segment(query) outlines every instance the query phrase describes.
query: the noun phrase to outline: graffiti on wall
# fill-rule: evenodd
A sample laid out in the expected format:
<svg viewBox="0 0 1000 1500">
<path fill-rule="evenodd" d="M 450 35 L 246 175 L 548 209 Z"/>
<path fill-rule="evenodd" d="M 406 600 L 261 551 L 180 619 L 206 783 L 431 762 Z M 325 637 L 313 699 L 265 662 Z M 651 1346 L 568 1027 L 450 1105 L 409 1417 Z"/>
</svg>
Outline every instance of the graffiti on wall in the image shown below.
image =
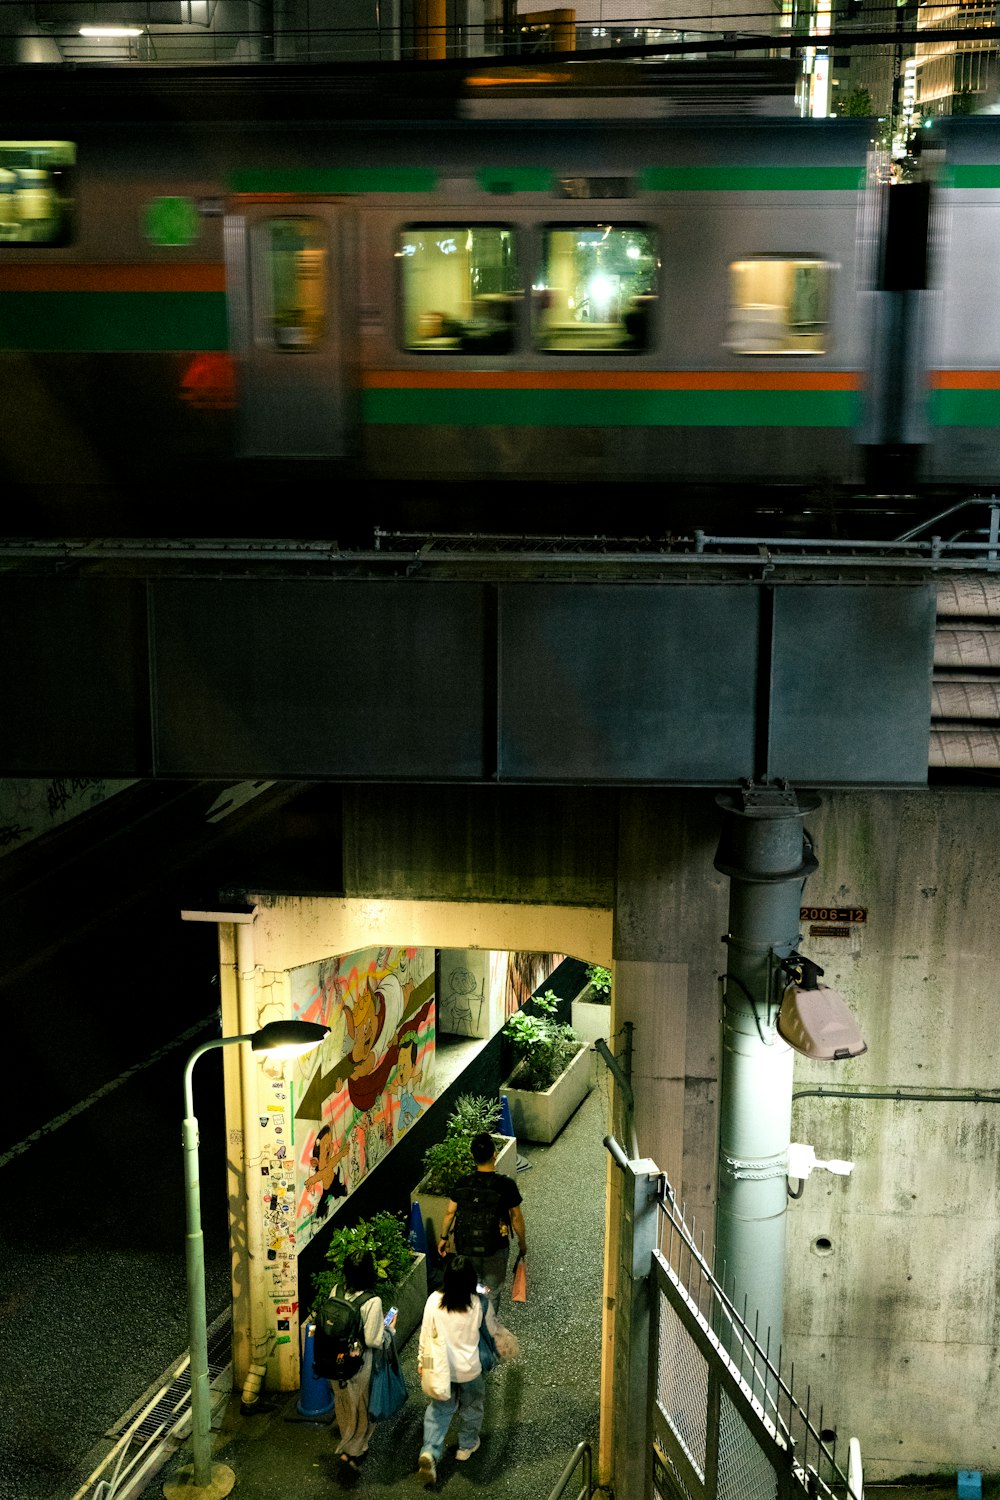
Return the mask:
<svg viewBox="0 0 1000 1500">
<path fill-rule="evenodd" d="M 90 777 L 56 778 L 45 779 L 0 779 L 0 855 L 19 847 L 33 839 L 67 822 L 78 813 L 97 805 L 118 792 L 136 784 L 133 780 L 111 780 Z"/>
<path fill-rule="evenodd" d="M 337 1200 L 347 1196 L 432 1101 L 435 1030 L 434 993 L 434 950 L 430 948 L 372 948 L 306 965 L 289 973 L 294 1018 L 322 1023 L 331 1029 L 323 1046 L 304 1060 L 311 1070 L 304 1073 L 294 1105 L 296 1186 L 295 1231 L 299 1251 L 321 1227 Z"/>
<path fill-rule="evenodd" d="M 490 953 L 491 967 L 490 984 L 493 991 L 502 991 L 504 995 L 504 1015 L 508 1018 L 521 1008 L 535 991 L 563 960 L 565 956 L 560 954 L 515 951 Z"/>
</svg>

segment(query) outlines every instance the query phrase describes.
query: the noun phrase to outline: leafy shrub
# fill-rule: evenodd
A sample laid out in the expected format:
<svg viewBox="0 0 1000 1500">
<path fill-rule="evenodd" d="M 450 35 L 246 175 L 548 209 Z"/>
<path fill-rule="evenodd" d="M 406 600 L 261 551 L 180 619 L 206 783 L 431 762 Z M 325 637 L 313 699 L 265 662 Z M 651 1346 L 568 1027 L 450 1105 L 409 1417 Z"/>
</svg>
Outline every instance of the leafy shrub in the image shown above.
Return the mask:
<svg viewBox="0 0 1000 1500">
<path fill-rule="evenodd" d="M 533 1004 L 543 1011 L 543 1015 L 527 1015 L 520 1010 L 507 1021 L 504 1032 L 511 1040 L 518 1059 L 516 1084 L 530 1091 L 542 1092 L 554 1083 L 581 1046 L 580 1038 L 572 1026 L 559 1024 L 554 1018 L 559 998 L 549 989 L 543 996 L 534 997 Z"/>
<path fill-rule="evenodd" d="M 495 1134 L 500 1114 L 499 1100 L 473 1095 L 463 1095 L 458 1098 L 446 1124 L 446 1134 L 443 1140 L 432 1145 L 425 1151 L 423 1159 L 424 1178 L 422 1187 L 429 1193 L 450 1197 L 459 1178 L 475 1170 L 475 1163 L 471 1154 L 471 1141 L 477 1135 L 484 1132 L 491 1133 L 499 1146 L 500 1141 Z"/>
<path fill-rule="evenodd" d="M 498 1126 L 500 1115 L 500 1101 L 485 1096 L 461 1095 L 456 1101 L 452 1112 L 447 1120 L 446 1130 L 447 1136 L 464 1136 L 470 1141 L 475 1135 L 486 1132 L 494 1133 Z"/>
<path fill-rule="evenodd" d="M 586 973 L 592 994 L 591 997 L 594 1003 L 610 1003 L 612 983 L 612 976 L 610 970 L 600 965 L 592 964 L 587 966 Z"/>
<path fill-rule="evenodd" d="M 451 1198 L 453 1189 L 459 1178 L 475 1170 L 475 1164 L 471 1154 L 471 1137 L 447 1136 L 441 1141 L 433 1144 L 425 1151 L 423 1159 L 424 1175 L 421 1188 L 426 1192 Z"/>
<path fill-rule="evenodd" d="M 334 1229 L 324 1258 L 330 1268 L 313 1275 L 313 1292 L 316 1303 L 326 1300 L 335 1285 L 344 1286 L 343 1269 L 345 1260 L 352 1254 L 367 1251 L 372 1253 L 376 1270 L 376 1292 L 384 1299 L 392 1294 L 411 1266 L 415 1257 L 408 1238 L 408 1229 L 401 1217 L 384 1211 L 352 1226 Z"/>
</svg>

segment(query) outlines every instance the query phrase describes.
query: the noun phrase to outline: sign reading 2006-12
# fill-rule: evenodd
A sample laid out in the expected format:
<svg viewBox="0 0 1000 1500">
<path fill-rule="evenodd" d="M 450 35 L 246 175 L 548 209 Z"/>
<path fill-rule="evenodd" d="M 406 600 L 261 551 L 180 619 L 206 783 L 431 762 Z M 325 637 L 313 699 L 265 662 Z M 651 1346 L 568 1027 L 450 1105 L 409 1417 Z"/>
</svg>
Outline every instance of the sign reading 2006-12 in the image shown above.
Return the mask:
<svg viewBox="0 0 1000 1500">
<path fill-rule="evenodd" d="M 867 908 L 823 906 L 801 906 L 800 911 L 800 921 L 809 922 L 863 924 L 867 922 Z"/>
</svg>

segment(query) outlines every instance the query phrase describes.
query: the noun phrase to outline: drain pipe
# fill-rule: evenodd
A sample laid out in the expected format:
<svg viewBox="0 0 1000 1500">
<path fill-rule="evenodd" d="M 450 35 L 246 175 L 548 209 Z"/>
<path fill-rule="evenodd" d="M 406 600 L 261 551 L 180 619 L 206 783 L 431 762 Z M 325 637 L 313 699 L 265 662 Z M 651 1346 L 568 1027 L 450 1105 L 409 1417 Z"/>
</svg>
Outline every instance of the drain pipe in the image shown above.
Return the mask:
<svg viewBox="0 0 1000 1500">
<path fill-rule="evenodd" d="M 617 1081 L 622 1094 L 626 1127 L 629 1133 L 631 1156 L 634 1161 L 639 1159 L 639 1152 L 634 1123 L 634 1093 L 630 1082 L 632 1046 L 632 1022 L 625 1022 L 623 1029 L 625 1033 L 624 1069 L 603 1038 L 596 1039 L 594 1046 L 596 1051 Z"/>
<path fill-rule="evenodd" d="M 782 1337 L 787 1155 L 790 1141 L 794 1053 L 775 1029 L 784 983 L 778 964 L 797 947 L 803 883 L 817 865 L 801 818 L 820 804 L 813 794 L 798 795 L 783 781 L 759 785 L 750 783 L 735 794 L 720 794 L 716 799 L 725 816 L 714 867 L 730 877 L 729 931 L 723 939 L 729 949 L 723 996 L 720 1117 L 715 1254 L 716 1275 L 741 1312 L 745 1301 L 750 1330 L 757 1328 L 760 1345 L 778 1350 Z"/>
</svg>

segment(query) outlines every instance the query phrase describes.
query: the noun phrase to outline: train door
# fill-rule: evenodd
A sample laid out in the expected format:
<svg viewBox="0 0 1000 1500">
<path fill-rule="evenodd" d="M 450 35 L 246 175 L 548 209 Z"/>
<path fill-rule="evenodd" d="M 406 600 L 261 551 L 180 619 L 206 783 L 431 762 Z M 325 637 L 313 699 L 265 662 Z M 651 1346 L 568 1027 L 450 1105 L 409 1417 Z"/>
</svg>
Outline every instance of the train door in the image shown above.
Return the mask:
<svg viewBox="0 0 1000 1500">
<path fill-rule="evenodd" d="M 278 201 L 235 201 L 227 218 L 226 250 L 231 342 L 235 357 L 239 412 L 238 441 L 241 457 L 341 457 L 351 452 L 356 382 L 353 372 L 352 300 L 345 295 L 351 238 L 345 210 L 328 201 L 282 199 Z"/>
</svg>

